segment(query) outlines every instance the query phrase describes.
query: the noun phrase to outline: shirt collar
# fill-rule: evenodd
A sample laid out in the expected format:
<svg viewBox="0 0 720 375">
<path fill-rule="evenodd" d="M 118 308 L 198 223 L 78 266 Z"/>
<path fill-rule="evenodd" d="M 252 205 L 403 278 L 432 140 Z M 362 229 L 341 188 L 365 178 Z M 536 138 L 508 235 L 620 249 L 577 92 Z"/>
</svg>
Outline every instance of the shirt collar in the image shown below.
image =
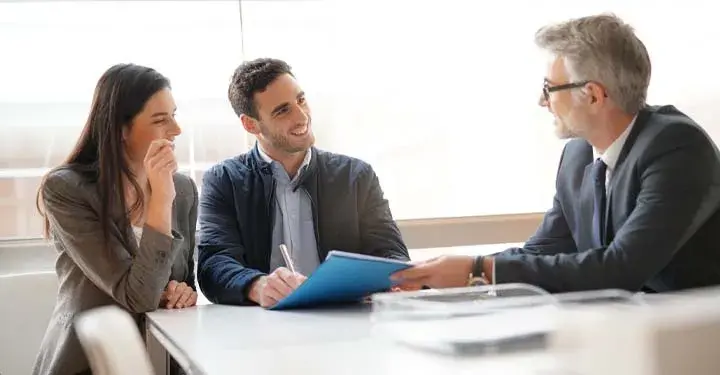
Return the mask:
<svg viewBox="0 0 720 375">
<path fill-rule="evenodd" d="M 605 151 L 604 153 L 600 154 L 597 149 L 593 148 L 594 160 L 596 160 L 599 156 L 607 166 L 609 170 L 613 170 L 619 158 L 621 152 L 629 134 L 636 120 L 637 114 L 632 120 L 625 130 L 613 142 Z"/>
<path fill-rule="evenodd" d="M 271 164 L 272 164 L 274 160 L 268 156 L 260 145 L 258 143 L 258 150 L 261 157 L 266 163 Z"/>
<path fill-rule="evenodd" d="M 261 157 L 264 161 L 272 165 L 278 164 L 263 150 L 262 146 L 258 142 L 258 150 Z M 303 161 L 298 171 L 298 175 L 310 164 L 312 153 L 310 149 L 308 149 L 305 156 Z"/>
</svg>

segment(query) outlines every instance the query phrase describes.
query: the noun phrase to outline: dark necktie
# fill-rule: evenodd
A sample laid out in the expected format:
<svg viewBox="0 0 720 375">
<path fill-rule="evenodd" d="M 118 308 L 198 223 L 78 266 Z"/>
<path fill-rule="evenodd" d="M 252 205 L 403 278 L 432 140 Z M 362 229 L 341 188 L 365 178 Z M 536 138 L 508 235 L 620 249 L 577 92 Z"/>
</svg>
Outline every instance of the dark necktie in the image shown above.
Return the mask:
<svg viewBox="0 0 720 375">
<path fill-rule="evenodd" d="M 593 163 L 592 170 L 594 201 L 594 207 L 592 225 L 592 233 L 593 247 L 603 247 L 605 243 L 603 234 L 605 221 L 606 191 L 605 186 L 607 165 L 599 158 Z"/>
</svg>

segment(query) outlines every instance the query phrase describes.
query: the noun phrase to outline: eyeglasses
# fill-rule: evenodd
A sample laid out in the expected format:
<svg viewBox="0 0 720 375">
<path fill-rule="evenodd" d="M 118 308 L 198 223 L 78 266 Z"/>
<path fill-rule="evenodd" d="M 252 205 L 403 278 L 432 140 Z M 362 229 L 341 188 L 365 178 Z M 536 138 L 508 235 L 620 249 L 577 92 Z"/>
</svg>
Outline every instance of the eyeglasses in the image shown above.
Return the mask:
<svg viewBox="0 0 720 375">
<path fill-rule="evenodd" d="M 543 94 L 546 101 L 549 101 L 549 94 L 553 92 L 571 89 L 583 87 L 592 81 L 587 80 L 583 81 L 552 86 L 546 81 L 544 81 L 543 88 Z"/>
</svg>

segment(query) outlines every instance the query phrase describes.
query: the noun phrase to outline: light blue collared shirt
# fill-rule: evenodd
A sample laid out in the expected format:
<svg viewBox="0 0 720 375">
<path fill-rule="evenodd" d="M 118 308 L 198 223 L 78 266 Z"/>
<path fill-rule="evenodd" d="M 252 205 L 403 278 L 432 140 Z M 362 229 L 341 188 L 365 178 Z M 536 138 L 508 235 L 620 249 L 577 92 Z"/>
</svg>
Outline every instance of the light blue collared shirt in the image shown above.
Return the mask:
<svg viewBox="0 0 720 375">
<path fill-rule="evenodd" d="M 311 159 L 311 153 L 309 149 L 297 173 L 292 180 L 280 163 L 270 158 L 258 144 L 258 151 L 263 160 L 270 164 L 275 182 L 275 205 L 270 266 L 271 272 L 278 268 L 286 265 L 279 248 L 279 244 L 286 244 L 297 272 L 307 276 L 313 272 L 319 265 L 319 258 L 312 211 L 312 203 L 309 193 L 301 187 L 293 191 L 300 178 L 307 168 Z"/>
</svg>

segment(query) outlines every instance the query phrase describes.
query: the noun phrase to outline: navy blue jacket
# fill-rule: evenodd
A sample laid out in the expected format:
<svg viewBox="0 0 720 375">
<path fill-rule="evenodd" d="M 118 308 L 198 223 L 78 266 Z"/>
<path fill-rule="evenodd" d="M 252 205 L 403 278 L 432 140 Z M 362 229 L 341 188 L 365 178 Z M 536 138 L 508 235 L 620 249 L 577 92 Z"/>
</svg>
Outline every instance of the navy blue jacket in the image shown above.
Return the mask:
<svg viewBox="0 0 720 375">
<path fill-rule="evenodd" d="M 270 165 L 260 158 L 259 151 L 255 148 L 249 152 L 224 161 L 214 166 L 205 173 L 201 192 L 198 273 L 198 282 L 204 294 L 211 302 L 225 304 L 250 304 L 247 294 L 252 281 L 269 272 L 275 198 L 275 183 Z M 312 148 L 312 158 L 297 187 L 306 189 L 311 198 L 319 260 L 324 260 L 330 250 L 339 250 L 409 261 L 408 252 L 385 198 L 377 176 L 369 164 L 357 159 Z"/>
</svg>

